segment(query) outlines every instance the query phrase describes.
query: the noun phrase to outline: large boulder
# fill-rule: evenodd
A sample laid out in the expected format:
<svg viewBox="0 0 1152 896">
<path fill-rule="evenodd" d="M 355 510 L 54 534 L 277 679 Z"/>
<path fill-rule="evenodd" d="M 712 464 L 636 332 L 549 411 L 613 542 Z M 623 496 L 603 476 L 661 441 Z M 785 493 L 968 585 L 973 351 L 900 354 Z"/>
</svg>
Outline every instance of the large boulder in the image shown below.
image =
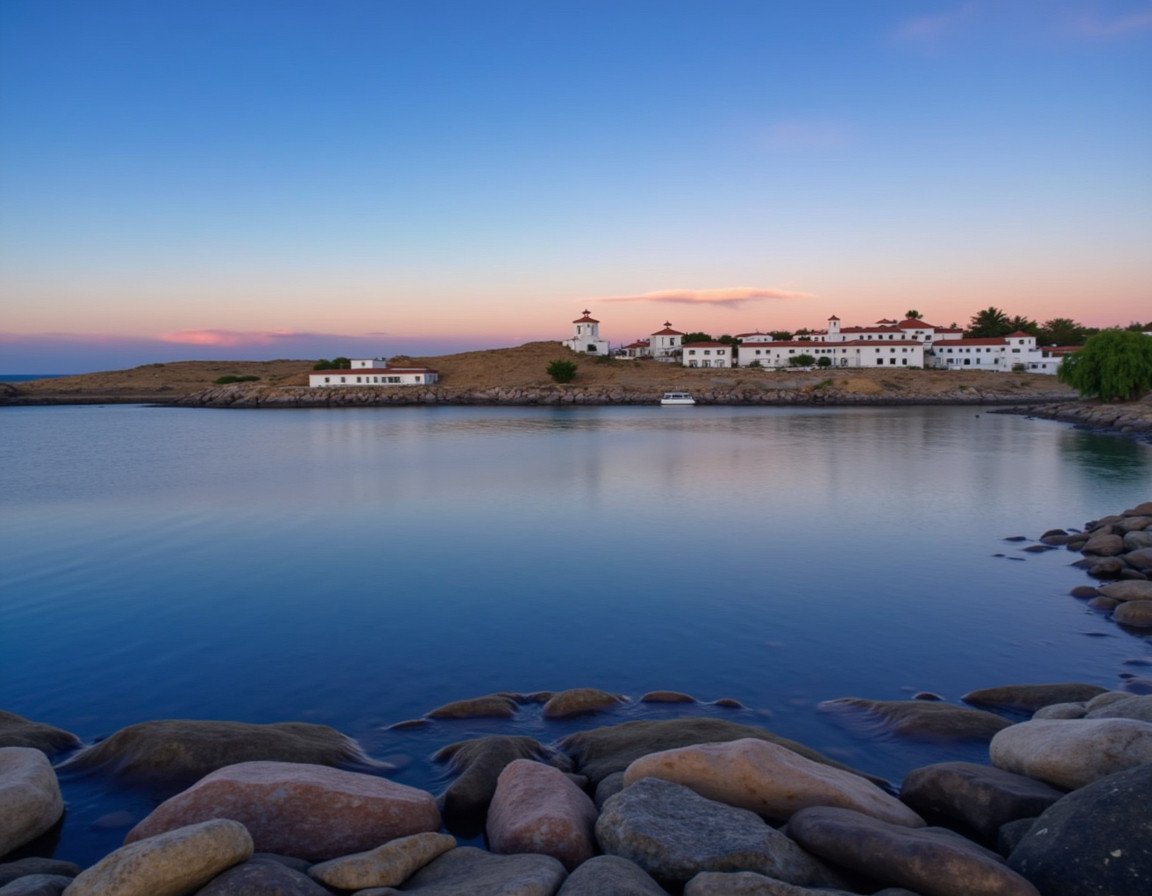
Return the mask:
<svg viewBox="0 0 1152 896">
<path fill-rule="evenodd" d="M 1136 628 L 1152 628 L 1152 600 L 1136 600 L 1122 603 L 1114 609 L 1112 618 L 1116 623 Z"/>
<path fill-rule="evenodd" d="M 1023 877 L 1013 871 L 995 854 L 950 831 L 937 828 L 912 828 L 890 824 L 848 809 L 816 807 L 799 811 L 788 824 L 788 834 L 807 850 L 829 861 L 882 883 L 905 887 L 925 896 L 1041 896 L 1036 888 Z"/>
<path fill-rule="evenodd" d="M 705 799 L 684 786 L 655 778 L 644 778 L 608 800 L 596 824 L 596 836 L 604 853 L 620 856 L 635 863 L 660 882 L 681 884 L 702 871 L 754 871 L 799 885 L 838 885 L 840 878 L 752 812 Z"/>
<path fill-rule="evenodd" d="M 1081 683 L 1045 683 L 1009 685 L 980 689 L 965 694 L 960 698 L 966 703 L 977 706 L 993 707 L 997 709 L 1030 713 L 1050 704 L 1085 702 L 1108 689 L 1096 685 Z"/>
<path fill-rule="evenodd" d="M 1121 601 L 1146 600 L 1152 600 L 1152 581 L 1142 580 L 1126 580 L 1100 585 L 1096 589 L 1099 593 L 1114 600 Z"/>
<path fill-rule="evenodd" d="M 418 894 L 422 896 L 475 896 L 479 894 L 500 894 L 504 896 L 554 896 L 567 875 L 561 863 L 550 856 L 526 854 L 510 855 L 497 855 L 472 847 L 460 847 L 444 853 L 415 874 L 399 889 L 391 887 L 373 888 L 370 896 L 399 896 L 403 894 Z"/>
<path fill-rule="evenodd" d="M 601 855 L 584 862 L 567 877 L 557 896 L 606 896 L 667 896 L 666 891 L 638 865 L 619 856 Z"/>
<path fill-rule="evenodd" d="M 0 711 L 0 748 L 15 746 L 39 749 L 51 759 L 63 752 L 75 749 L 81 746 L 81 742 L 77 736 L 71 733 L 44 723 L 32 721 L 12 713 Z"/>
<path fill-rule="evenodd" d="M 205 886 L 196 892 L 196 896 L 331 896 L 330 891 L 313 880 L 303 871 L 293 868 L 278 858 L 265 855 L 255 855 L 246 861 L 232 867 L 215 877 Z"/>
<path fill-rule="evenodd" d="M 249 762 L 229 766 L 209 775 L 185 791 L 165 801 L 128 833 L 125 842 L 132 843 L 179 827 L 212 818 L 231 818 L 244 824 L 252 835 L 257 850 L 319 861 L 368 850 L 396 838 L 440 829 L 441 819 L 434 798 L 426 792 L 371 775 L 299 763 Z"/>
<path fill-rule="evenodd" d="M 51 828 L 63 815 L 64 805 L 56 774 L 44 753 L 35 747 L 14 746 L 0 748 L 0 857 L 36 838 Z"/>
<path fill-rule="evenodd" d="M 594 828 L 598 813 L 592 799 L 558 769 L 522 758 L 509 764 L 499 776 L 497 788 L 488 813 L 486 831 L 490 849 L 497 853 L 536 853 L 551 856 L 559 860 L 570 870 L 591 858 L 596 852 Z"/>
<path fill-rule="evenodd" d="M 1116 698 L 1100 705 L 1088 707 L 1084 717 L 1089 719 L 1100 718 L 1127 718 L 1152 723 L 1152 695 L 1129 695 L 1120 693 Z"/>
<path fill-rule="evenodd" d="M 1146 764 L 1101 779 L 1068 795 L 1041 814 L 1009 856 L 1009 865 L 1031 881 L 1047 896 L 1142 896 L 1152 891 L 1152 815 L 1147 807 L 1152 788 L 1152 764 Z"/>
<path fill-rule="evenodd" d="M 1109 531 L 1092 535 L 1081 549 L 1081 553 L 1105 557 L 1117 555 L 1123 552 L 1124 548 L 1122 536 L 1113 534 Z"/>
<path fill-rule="evenodd" d="M 746 738 L 725 743 L 695 745 L 648 755 L 635 760 L 625 772 L 624 785 L 628 786 L 645 777 L 655 777 L 684 785 L 706 798 L 753 811 L 760 815 L 783 821 L 801 808 L 818 805 L 852 808 L 897 824 L 923 825 L 923 820 L 913 811 L 877 786 L 855 774 L 812 761 L 782 746 L 757 739 Z"/>
<path fill-rule="evenodd" d="M 249 858 L 253 851 L 253 842 L 243 825 L 230 819 L 219 818 L 172 830 L 122 847 L 78 875 L 67 890 L 68 896 L 180 896 L 194 892 L 225 870 Z"/>
<path fill-rule="evenodd" d="M 1146 547 L 1128 551 L 1123 556 L 1124 561 L 1131 567 L 1138 570 L 1146 572 L 1152 569 L 1152 547 Z"/>
<path fill-rule="evenodd" d="M 1140 764 L 1152 762 L 1152 723 L 1130 719 L 1114 718 L 1086 719 L 1034 720 L 1017 724 L 997 735 L 990 744 L 989 753 L 992 764 L 1007 771 L 1037 779 L 1065 789 L 1076 789 L 1104 777 Z"/>
<path fill-rule="evenodd" d="M 358 890 L 374 887 L 399 886 L 413 874 L 444 853 L 456 847 L 455 837 L 430 831 L 393 840 L 372 850 L 333 859 L 313 865 L 308 871 L 310 877 L 330 888 L 346 890 Z"/>
<path fill-rule="evenodd" d="M 70 758 L 64 767 L 97 770 L 146 782 L 190 782 L 218 769 L 241 762 L 258 761 L 294 762 L 337 767 L 342 766 L 365 767 L 372 765 L 352 739 L 328 726 L 296 722 L 273 723 L 264 725 L 227 721 L 181 720 L 156 720 L 129 726 Z"/>
<path fill-rule="evenodd" d="M 578 771 L 596 785 L 613 773 L 624 772 L 631 763 L 643 755 L 696 744 L 725 742 L 746 738 L 754 738 L 778 744 L 810 760 L 852 772 L 880 785 L 888 783 L 881 779 L 859 772 L 797 742 L 776 735 L 762 728 L 712 718 L 684 718 L 667 720 L 627 722 L 571 734 L 561 739 L 559 747 L 575 759 Z"/>
<path fill-rule="evenodd" d="M 987 741 L 997 732 L 1011 724 L 1008 720 L 989 712 L 922 700 L 896 701 L 884 701 L 859 698 L 840 698 L 820 703 L 821 711 L 861 713 L 879 722 L 886 731 L 903 736 L 931 740 L 972 740 Z"/>
<path fill-rule="evenodd" d="M 901 788 L 900 799 L 930 821 L 943 822 L 947 827 L 960 826 L 973 831 L 987 841 L 994 841 L 1001 825 L 1017 819 L 1035 817 L 1063 796 L 1064 792 L 1042 782 L 990 766 L 967 762 L 956 761 L 939 763 L 915 769 L 906 776 Z"/>
<path fill-rule="evenodd" d="M 499 775 L 508 764 L 519 759 L 546 761 L 564 770 L 571 769 L 571 762 L 565 757 L 557 754 L 533 738 L 525 736 L 492 735 L 452 744 L 440 749 L 433 757 L 433 761 L 449 763 L 460 774 L 441 797 L 445 815 L 452 817 L 472 816 L 482 813 L 488 806 L 495 792 Z"/>
</svg>

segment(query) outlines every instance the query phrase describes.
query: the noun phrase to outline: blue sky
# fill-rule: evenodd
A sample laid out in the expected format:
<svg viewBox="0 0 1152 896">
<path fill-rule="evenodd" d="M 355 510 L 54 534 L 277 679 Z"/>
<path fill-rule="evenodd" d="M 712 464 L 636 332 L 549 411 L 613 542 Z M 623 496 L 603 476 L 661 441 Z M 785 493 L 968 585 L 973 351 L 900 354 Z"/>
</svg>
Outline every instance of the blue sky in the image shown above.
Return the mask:
<svg viewBox="0 0 1152 896">
<path fill-rule="evenodd" d="M 612 343 L 629 342 L 662 326 L 719 333 L 820 325 L 832 313 L 851 326 L 917 309 L 932 323 L 961 323 L 989 304 L 1041 320 L 1061 316 L 1098 326 L 1152 319 L 1152 103 L 1152 1 L 1016 0 L 788 2 L 315 2 L 247 0 L 1 0 L 0 25 L 0 372 L 70 372 L 197 357 L 328 357 L 338 354 L 436 353 L 569 337 L 572 320 L 589 307 Z"/>
</svg>

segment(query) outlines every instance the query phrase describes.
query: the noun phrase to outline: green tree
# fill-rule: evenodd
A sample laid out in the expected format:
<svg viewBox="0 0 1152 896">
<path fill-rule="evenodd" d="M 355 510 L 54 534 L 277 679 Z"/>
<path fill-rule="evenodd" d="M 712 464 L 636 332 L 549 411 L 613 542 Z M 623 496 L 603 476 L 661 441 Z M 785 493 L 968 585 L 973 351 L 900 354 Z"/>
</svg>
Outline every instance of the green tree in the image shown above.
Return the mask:
<svg viewBox="0 0 1152 896">
<path fill-rule="evenodd" d="M 735 347 L 739 345 L 740 341 L 735 337 L 731 335 L 725 334 L 718 337 L 717 342 Z"/>
<path fill-rule="evenodd" d="M 1133 400 L 1152 388 L 1152 338 L 1141 333 L 1116 329 L 1108 329 L 1090 337 L 1079 350 L 1065 356 L 1057 371 L 1058 380 L 1075 388 L 1085 397 L 1095 396 L 1105 401 L 1116 399 Z"/>
<path fill-rule="evenodd" d="M 820 357 L 816 362 L 816 366 L 820 368 L 827 368 L 831 367 L 833 363 L 832 358 L 825 355 Z"/>
<path fill-rule="evenodd" d="M 713 337 L 709 334 L 701 331 L 697 331 L 686 334 L 682 339 L 682 343 L 711 342 L 713 341 Z"/>
<path fill-rule="evenodd" d="M 770 331 L 769 334 L 773 341 L 790 341 L 793 335 L 790 331 L 778 330 L 776 331 Z"/>
<path fill-rule="evenodd" d="M 1018 315 L 1009 319 L 1008 326 L 1011 328 L 1009 333 L 1020 331 L 1036 337 L 1039 333 L 1040 327 L 1036 322 L 1028 318 Z"/>
<path fill-rule="evenodd" d="M 809 354 L 799 354 L 789 358 L 789 366 L 802 367 L 810 367 L 816 364 L 816 358 Z"/>
<path fill-rule="evenodd" d="M 979 312 L 971 318 L 969 329 L 964 334 L 966 338 L 989 338 L 1006 336 L 1013 331 L 1010 320 L 1005 312 L 995 307 L 990 307 Z"/>
<path fill-rule="evenodd" d="M 918 310 L 912 309 L 905 312 L 905 319 L 923 320 L 923 315 Z"/>
<path fill-rule="evenodd" d="M 575 362 L 567 360 L 556 360 L 547 364 L 546 371 L 555 383 L 570 383 L 575 377 L 578 366 Z"/>
<path fill-rule="evenodd" d="M 1041 326 L 1037 335 L 1038 345 L 1057 345 L 1061 346 L 1082 345 L 1088 336 L 1085 326 L 1071 319 L 1063 318 L 1049 319 Z"/>
</svg>

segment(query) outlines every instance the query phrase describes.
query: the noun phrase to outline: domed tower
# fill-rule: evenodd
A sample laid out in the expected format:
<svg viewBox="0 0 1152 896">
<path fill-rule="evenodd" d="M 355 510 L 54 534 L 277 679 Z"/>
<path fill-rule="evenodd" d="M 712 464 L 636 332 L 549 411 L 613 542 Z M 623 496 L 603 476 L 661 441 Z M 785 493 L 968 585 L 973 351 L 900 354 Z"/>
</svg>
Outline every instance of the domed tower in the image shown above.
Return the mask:
<svg viewBox="0 0 1152 896">
<path fill-rule="evenodd" d="M 585 309 L 582 317 L 572 321 L 574 327 L 573 336 L 563 344 L 574 351 L 589 354 L 608 355 L 610 351 L 609 343 L 599 337 L 598 329 L 599 321 L 590 317 L 589 311 Z"/>
</svg>

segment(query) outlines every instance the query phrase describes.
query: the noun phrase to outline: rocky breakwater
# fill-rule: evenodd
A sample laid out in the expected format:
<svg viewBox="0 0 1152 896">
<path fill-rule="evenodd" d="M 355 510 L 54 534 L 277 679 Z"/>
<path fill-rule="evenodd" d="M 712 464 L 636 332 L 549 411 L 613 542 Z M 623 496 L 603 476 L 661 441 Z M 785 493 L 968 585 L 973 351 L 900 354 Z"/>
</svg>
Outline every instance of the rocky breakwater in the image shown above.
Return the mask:
<svg viewBox="0 0 1152 896">
<path fill-rule="evenodd" d="M 67 767 L 87 775 L 142 776 L 150 784 L 184 781 L 189 771 L 211 769 L 190 786 L 183 785 L 131 828 L 123 844 L 86 869 L 38 854 L 30 845 L 64 810 L 47 753 L 61 750 L 59 730 L 10 715 L 0 720 L 0 743 L 39 731 L 39 744 L 0 748 L 1 893 L 79 896 L 272 896 L 502 893 L 546 896 L 763 894 L 769 896 L 881 894 L 896 896 L 1145 896 L 1152 880 L 1152 818 L 1145 803 L 1152 788 L 1152 697 L 1082 683 L 1002 685 L 963 696 L 964 707 L 927 699 L 900 701 L 839 700 L 823 707 L 834 719 L 862 713 L 876 717 L 878 737 L 928 737 L 941 744 L 987 745 L 986 762 L 941 762 L 913 769 L 898 788 L 758 726 L 711 716 L 617 722 L 604 717 L 640 704 L 725 713 L 743 709 L 733 700 L 704 704 L 677 692 L 652 692 L 637 701 L 595 689 L 486 695 L 449 704 L 392 727 L 450 731 L 479 717 L 510 725 L 533 713 L 542 724 L 579 718 L 589 725 L 548 745 L 523 735 L 497 734 L 451 743 L 434 758 L 450 768 L 448 788 L 439 795 L 387 780 L 382 764 L 368 771 L 345 737 L 323 726 L 267 726 L 192 721 L 143 723 L 78 752 Z M 487 849 L 459 843 L 466 829 L 482 831 Z M 225 743 L 209 750 L 216 733 Z"/>
<path fill-rule="evenodd" d="M 1034 406 L 1017 411 L 1033 416 L 1071 423 L 1079 427 L 1102 432 L 1115 432 L 1152 441 L 1152 393 L 1139 400 L 1127 402 L 1103 402 L 1096 400 L 1079 400 Z"/>
</svg>

